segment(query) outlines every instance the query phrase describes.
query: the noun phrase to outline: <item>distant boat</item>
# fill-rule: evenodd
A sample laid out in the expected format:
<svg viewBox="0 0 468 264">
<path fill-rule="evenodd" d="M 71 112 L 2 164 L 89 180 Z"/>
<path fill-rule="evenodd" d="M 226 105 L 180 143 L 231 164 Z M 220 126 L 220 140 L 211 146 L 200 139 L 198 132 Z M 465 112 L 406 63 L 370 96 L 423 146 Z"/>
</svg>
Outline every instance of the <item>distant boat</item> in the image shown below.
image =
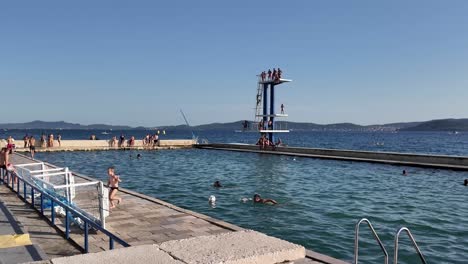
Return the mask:
<svg viewBox="0 0 468 264">
<path fill-rule="evenodd" d="M 457 131 L 453 131 L 448 134 L 454 134 L 455 135 L 460 133 Z"/>
</svg>

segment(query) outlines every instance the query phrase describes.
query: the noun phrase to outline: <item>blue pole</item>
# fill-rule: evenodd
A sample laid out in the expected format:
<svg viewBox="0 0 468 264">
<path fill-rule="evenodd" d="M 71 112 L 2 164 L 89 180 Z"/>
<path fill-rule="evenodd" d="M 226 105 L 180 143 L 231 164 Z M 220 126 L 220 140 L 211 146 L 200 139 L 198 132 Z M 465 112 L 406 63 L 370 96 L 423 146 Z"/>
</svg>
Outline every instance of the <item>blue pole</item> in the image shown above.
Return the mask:
<svg viewBox="0 0 468 264">
<path fill-rule="evenodd" d="M 52 225 L 55 225 L 55 213 L 54 206 L 54 202 L 51 198 L 51 219 Z"/>
<path fill-rule="evenodd" d="M 263 116 L 264 114 L 263 120 L 263 124 L 265 124 L 267 123 L 267 119 L 266 115 L 268 114 L 267 110 L 268 104 L 268 84 L 264 84 L 263 89 Z"/>
<path fill-rule="evenodd" d="M 40 198 L 41 213 L 43 216 L 44 214 L 44 195 L 42 192 Z"/>
<path fill-rule="evenodd" d="M 85 253 L 89 253 L 88 240 L 88 224 L 85 220 L 84 223 L 84 245 Z"/>
<path fill-rule="evenodd" d="M 31 187 L 31 203 L 33 207 L 35 207 L 34 194 L 34 188 Z"/>
<path fill-rule="evenodd" d="M 272 115 L 270 118 L 271 122 L 272 120 L 272 124 L 271 129 L 273 130 L 275 126 L 274 123 L 274 117 L 273 115 L 275 114 L 274 105 L 275 98 L 274 91 L 274 87 L 275 87 L 273 83 L 271 85 L 270 105 L 270 115 Z M 270 142 L 274 143 L 274 134 L 270 132 L 269 134 L 269 138 Z"/>
<path fill-rule="evenodd" d="M 69 233 L 69 213 L 68 209 L 64 209 L 66 210 L 65 223 L 66 235 L 66 239 L 69 239 L 70 238 Z"/>
<path fill-rule="evenodd" d="M 109 236 L 109 249 L 112 250 L 114 249 L 114 241 L 111 236 L 110 238 Z"/>
<path fill-rule="evenodd" d="M 27 199 L 26 195 L 27 191 L 27 186 L 25 181 L 23 181 L 23 197 L 26 202 Z"/>
</svg>

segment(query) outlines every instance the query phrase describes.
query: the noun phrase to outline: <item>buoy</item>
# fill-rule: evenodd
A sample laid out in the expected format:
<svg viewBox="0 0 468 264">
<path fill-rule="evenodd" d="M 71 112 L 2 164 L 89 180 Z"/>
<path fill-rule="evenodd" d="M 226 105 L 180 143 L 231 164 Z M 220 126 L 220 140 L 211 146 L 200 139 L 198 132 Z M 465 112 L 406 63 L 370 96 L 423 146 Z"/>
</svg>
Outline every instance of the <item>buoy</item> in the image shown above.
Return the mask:
<svg viewBox="0 0 468 264">
<path fill-rule="evenodd" d="M 216 201 L 216 197 L 214 195 L 210 195 L 209 199 L 208 200 L 210 204 L 214 204 Z"/>
</svg>

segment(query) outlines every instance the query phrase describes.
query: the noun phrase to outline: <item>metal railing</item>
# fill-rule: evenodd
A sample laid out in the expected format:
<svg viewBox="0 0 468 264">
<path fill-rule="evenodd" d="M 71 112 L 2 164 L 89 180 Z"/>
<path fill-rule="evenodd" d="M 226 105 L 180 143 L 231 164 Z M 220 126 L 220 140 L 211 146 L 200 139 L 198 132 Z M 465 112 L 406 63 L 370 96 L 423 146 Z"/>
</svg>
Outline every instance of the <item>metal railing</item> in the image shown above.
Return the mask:
<svg viewBox="0 0 468 264">
<path fill-rule="evenodd" d="M 359 242 L 359 230 L 361 223 L 366 222 L 371 231 L 374 237 L 378 243 L 385 256 L 384 261 L 385 264 L 388 264 L 389 255 L 378 235 L 369 220 L 365 218 L 363 218 L 356 224 L 355 231 L 355 235 L 354 256 L 354 264 L 358 264 L 358 260 Z"/>
<path fill-rule="evenodd" d="M 33 184 L 20 177 L 14 172 L 7 172 L 0 168 L 0 182 L 7 185 L 12 190 L 21 198 L 26 202 L 31 204 L 31 206 L 43 216 L 47 218 L 48 217 L 44 214 L 45 208 L 44 200 L 46 199 L 50 200 L 50 209 L 51 207 L 50 221 L 53 226 L 58 226 L 55 222 L 55 213 L 54 206 L 61 206 L 65 211 L 65 235 L 66 239 L 70 239 L 70 218 L 78 218 L 82 220 L 84 224 L 84 244 L 83 249 L 87 254 L 89 251 L 89 242 L 88 238 L 89 234 L 89 227 L 94 228 L 109 237 L 109 248 L 110 250 L 114 249 L 114 241 L 115 241 L 124 247 L 129 247 L 129 244 L 117 236 L 107 230 L 65 202 L 64 202 L 42 190 Z M 40 197 L 40 209 L 36 208 L 35 201 L 35 193 Z M 28 186 L 30 191 L 30 201 L 28 201 L 27 190 Z M 23 186 L 23 193 L 20 192 L 20 182 Z"/>
<path fill-rule="evenodd" d="M 414 238 L 409 229 L 405 227 L 401 227 L 397 232 L 395 236 L 395 240 L 394 257 L 394 264 L 396 264 L 398 263 L 398 259 L 399 241 L 399 237 L 402 232 L 405 231 L 410 239 L 420 258 L 422 262 L 422 263 L 427 264 L 427 263 L 423 255 Z"/>
</svg>

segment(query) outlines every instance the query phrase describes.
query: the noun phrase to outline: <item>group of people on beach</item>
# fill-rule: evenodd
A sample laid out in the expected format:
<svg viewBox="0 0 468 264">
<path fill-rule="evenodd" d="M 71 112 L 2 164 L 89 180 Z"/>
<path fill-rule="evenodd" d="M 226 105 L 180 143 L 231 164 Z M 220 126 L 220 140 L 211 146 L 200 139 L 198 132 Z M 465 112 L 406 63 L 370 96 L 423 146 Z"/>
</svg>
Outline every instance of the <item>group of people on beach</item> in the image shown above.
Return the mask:
<svg viewBox="0 0 468 264">
<path fill-rule="evenodd" d="M 260 73 L 260 77 L 262 81 L 263 82 L 268 80 L 269 81 L 273 80 L 274 81 L 279 81 L 282 77 L 282 71 L 279 67 L 278 69 L 274 68 L 273 67 L 273 72 L 270 68 L 268 71 L 263 71 Z"/>
</svg>

